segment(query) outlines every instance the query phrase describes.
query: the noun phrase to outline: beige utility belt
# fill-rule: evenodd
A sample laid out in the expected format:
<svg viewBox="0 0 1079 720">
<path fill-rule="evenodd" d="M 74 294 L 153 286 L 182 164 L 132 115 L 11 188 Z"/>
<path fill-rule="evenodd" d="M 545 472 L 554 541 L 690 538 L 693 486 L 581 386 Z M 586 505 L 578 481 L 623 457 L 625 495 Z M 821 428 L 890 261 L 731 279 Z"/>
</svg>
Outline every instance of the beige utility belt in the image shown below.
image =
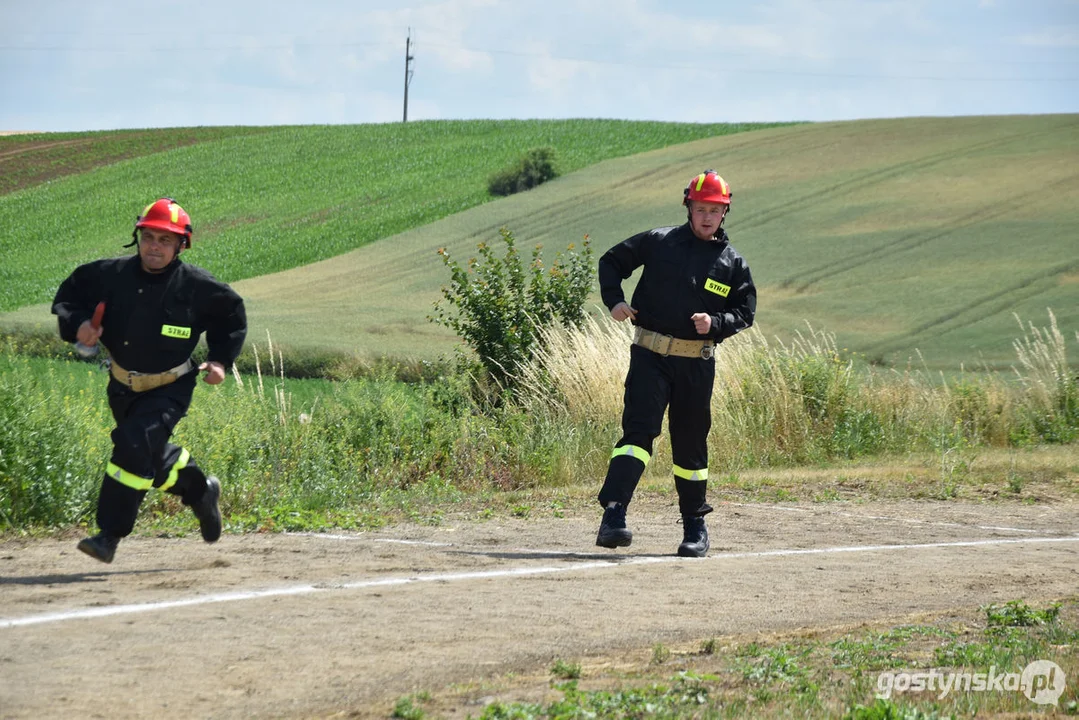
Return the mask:
<svg viewBox="0 0 1079 720">
<path fill-rule="evenodd" d="M 182 364 L 161 373 L 142 373 L 123 369 L 115 361 L 111 361 L 110 371 L 113 377 L 120 383 L 137 392 L 143 392 L 173 383 L 194 368 L 194 364 L 190 358 Z"/>
<path fill-rule="evenodd" d="M 711 340 L 692 340 L 680 339 L 641 328 L 635 327 L 633 343 L 663 356 L 672 356 L 709 359 L 713 357 L 715 343 Z"/>
</svg>

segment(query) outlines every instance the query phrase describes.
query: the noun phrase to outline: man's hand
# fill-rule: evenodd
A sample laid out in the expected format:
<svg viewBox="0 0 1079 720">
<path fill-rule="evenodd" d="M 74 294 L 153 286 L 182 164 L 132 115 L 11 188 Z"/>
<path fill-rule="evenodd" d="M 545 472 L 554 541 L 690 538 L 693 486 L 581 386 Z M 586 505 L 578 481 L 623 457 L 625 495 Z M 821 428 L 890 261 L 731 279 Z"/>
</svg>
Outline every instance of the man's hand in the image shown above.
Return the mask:
<svg viewBox="0 0 1079 720">
<path fill-rule="evenodd" d="M 620 322 L 629 319 L 636 319 L 637 311 L 624 302 L 620 302 L 611 309 L 611 315 L 613 319 Z"/>
<path fill-rule="evenodd" d="M 206 371 L 206 375 L 203 379 L 208 384 L 214 385 L 219 384 L 225 379 L 225 367 L 216 361 L 208 361 L 200 364 L 198 371 Z"/>
<path fill-rule="evenodd" d="M 78 342 L 87 347 L 92 347 L 97 344 L 103 332 L 101 327 L 94 327 L 90 320 L 86 320 L 79 326 L 76 336 Z"/>
<path fill-rule="evenodd" d="M 708 334 L 711 328 L 711 324 L 712 320 L 711 316 L 706 313 L 695 313 L 690 317 L 698 334 L 703 335 Z"/>
</svg>

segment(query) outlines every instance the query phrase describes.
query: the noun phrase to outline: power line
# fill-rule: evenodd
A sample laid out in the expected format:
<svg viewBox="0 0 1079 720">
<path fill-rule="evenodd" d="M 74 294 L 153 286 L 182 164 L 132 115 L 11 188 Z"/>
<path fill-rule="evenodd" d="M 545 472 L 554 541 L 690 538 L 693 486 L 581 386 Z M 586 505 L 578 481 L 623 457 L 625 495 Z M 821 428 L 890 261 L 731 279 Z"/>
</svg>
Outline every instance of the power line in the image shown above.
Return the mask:
<svg viewBox="0 0 1079 720">
<path fill-rule="evenodd" d="M 22 45 L 0 44 L 0 50 L 12 51 L 125 52 L 174 52 L 191 50 L 230 51 L 286 50 L 299 47 L 318 48 L 382 47 L 397 45 L 389 41 L 358 41 L 350 39 L 337 42 L 328 42 L 323 36 L 316 40 L 297 40 L 284 43 L 261 44 L 238 44 L 234 42 L 223 44 L 190 43 L 180 47 L 145 46 L 131 47 L 126 40 L 121 40 L 124 44 L 118 47 L 50 45 Z M 659 68 L 671 66 L 555 55 L 545 53 L 498 49 L 484 49 L 437 42 L 428 42 L 432 46 L 483 54 L 549 58 L 558 60 Z M 891 58 L 847 56 L 832 56 L 825 59 L 834 62 L 862 63 L 876 61 L 900 62 L 906 65 L 938 65 L 943 61 L 914 57 Z M 1003 58 L 993 57 L 992 62 L 993 67 L 1037 65 L 1079 65 L 1079 59 L 1060 58 L 1047 60 Z M 756 53 L 724 50 L 721 56 L 754 59 L 761 57 Z M 980 59 L 950 59 L 944 62 L 954 65 L 984 65 L 987 61 Z M 132 32 L 115 35 L 122 38 L 143 37 L 159 38 L 159 34 L 150 32 Z M 610 46 L 593 43 L 584 47 L 593 47 L 600 51 L 611 51 Z M 81 33 L 48 32 L 45 36 L 66 35 L 82 37 Z M 628 48 L 612 48 L 616 50 L 625 50 Z M 675 65 L 680 69 L 685 66 Z"/>
<path fill-rule="evenodd" d="M 841 78 L 931 80 L 950 81 L 1005 82 L 1055 81 L 1074 82 L 1079 81 L 1079 77 L 983 77 L 904 75 L 867 73 L 848 73 L 778 70 L 733 66 L 725 64 L 723 68 L 724 72 L 787 76 L 826 77 Z M 659 64 L 560 56 L 543 53 L 503 50 L 481 50 L 431 42 L 429 45 L 484 54 L 516 56 L 586 64 L 607 65 L 640 69 L 661 70 L 696 71 L 701 69 L 701 65 L 679 64 Z M 724 57 L 729 56 L 752 57 L 748 54 L 724 53 Z M 844 61 L 865 63 L 868 59 L 856 60 L 849 59 Z M 939 62 L 923 60 L 919 62 L 938 64 Z"/>
<path fill-rule="evenodd" d="M 312 41 L 267 45 L 188 45 L 183 48 L 161 47 L 85 47 L 0 45 L 0 51 L 15 52 L 47 52 L 139 54 L 150 52 L 186 52 L 194 49 L 200 52 L 222 52 L 237 51 L 250 52 L 312 48 L 322 49 L 364 47 L 385 47 L 393 45 L 387 42 L 359 42 L 353 41 L 334 43 Z M 802 70 L 779 70 L 745 66 L 728 65 L 723 66 L 726 72 L 755 75 L 849 79 L 878 79 L 957 82 L 1078 82 L 1079 76 L 948 76 L 944 75 L 806 71 Z M 429 41 L 430 46 L 479 54 L 498 55 L 605 66 L 651 70 L 700 71 L 700 65 L 638 62 L 555 55 L 546 53 L 496 49 L 486 50 Z M 1079 60 L 1040 61 L 1036 60 L 993 60 L 993 67 L 1051 64 L 1055 66 L 1079 65 Z M 905 64 L 918 64 L 938 66 L 942 64 L 955 65 L 985 64 L 977 60 L 957 60 L 939 61 L 913 58 L 901 60 Z M 846 62 L 860 64 L 876 61 L 888 62 L 879 58 L 848 58 L 828 58 L 828 62 Z M 754 54 L 724 52 L 724 57 L 755 58 Z"/>
<path fill-rule="evenodd" d="M 289 50 L 297 48 L 337 48 L 360 47 L 391 47 L 397 43 L 383 42 L 357 42 L 353 41 L 337 43 L 313 42 L 294 42 L 283 44 L 214 45 L 190 44 L 179 47 L 141 47 L 63 46 L 0 45 L 0 51 L 53 52 L 71 52 L 130 53 L 142 54 L 156 52 L 164 52 L 171 53 L 196 51 L 244 51 Z"/>
</svg>

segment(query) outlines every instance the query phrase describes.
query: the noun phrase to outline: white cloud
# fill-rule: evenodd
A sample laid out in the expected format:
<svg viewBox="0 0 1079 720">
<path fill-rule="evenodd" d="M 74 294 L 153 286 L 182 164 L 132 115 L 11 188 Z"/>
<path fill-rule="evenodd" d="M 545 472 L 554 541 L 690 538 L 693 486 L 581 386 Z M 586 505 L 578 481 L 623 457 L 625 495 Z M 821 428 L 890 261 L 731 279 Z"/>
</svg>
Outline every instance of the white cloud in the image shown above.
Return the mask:
<svg viewBox="0 0 1079 720">
<path fill-rule="evenodd" d="M 184 33 L 159 33 L 139 0 L 86 3 L 73 0 L 0 1 L 0 129 L 75 130 L 186 124 L 263 124 L 271 122 L 385 122 L 401 118 L 405 34 L 412 30 L 415 78 L 409 92 L 409 118 L 604 117 L 690 121 L 828 119 L 926 114 L 1078 112 L 1079 95 L 1067 76 L 1076 76 L 1079 21 L 1076 0 L 979 0 L 958 11 L 954 4 L 915 0 L 771 0 L 736 4 L 711 0 L 323 0 L 299 4 L 277 0 L 162 0 L 157 14 L 183 17 Z M 987 92 L 986 67 L 1010 82 L 1007 92 Z M 1061 82 L 1029 83 L 1052 70 Z M 139 99 L 164 97 L 159 110 Z"/>
<path fill-rule="evenodd" d="M 400 43 L 402 64 L 405 36 L 401 31 L 412 27 L 417 69 L 423 64 L 434 63 L 450 71 L 489 72 L 494 64 L 490 54 L 482 50 L 470 50 L 467 36 L 468 32 L 484 13 L 498 5 L 497 0 L 446 0 L 426 4 L 418 8 L 403 9 L 383 14 L 387 17 L 384 25 L 387 33 L 396 33 L 395 38 Z"/>
<path fill-rule="evenodd" d="M 521 50 L 529 56 L 526 61 L 529 86 L 536 91 L 556 96 L 565 96 L 575 84 L 585 87 L 599 82 L 599 73 L 593 64 L 576 60 L 569 60 L 552 57 L 545 43 L 531 41 L 524 44 Z"/>
<path fill-rule="evenodd" d="M 1064 27 L 1046 28 L 1036 32 L 1023 34 L 1016 37 L 1015 43 L 1022 46 L 1058 48 L 1079 47 L 1079 27 Z"/>
</svg>

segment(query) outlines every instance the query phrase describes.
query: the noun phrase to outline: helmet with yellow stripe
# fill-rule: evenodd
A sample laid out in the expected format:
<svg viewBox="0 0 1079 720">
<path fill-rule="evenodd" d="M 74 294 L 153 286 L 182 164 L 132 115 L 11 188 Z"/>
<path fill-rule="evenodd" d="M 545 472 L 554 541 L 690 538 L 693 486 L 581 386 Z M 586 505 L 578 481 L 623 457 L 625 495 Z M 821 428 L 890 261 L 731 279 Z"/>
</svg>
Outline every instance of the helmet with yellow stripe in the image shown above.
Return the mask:
<svg viewBox="0 0 1079 720">
<path fill-rule="evenodd" d="M 691 179 L 684 192 L 683 205 L 688 206 L 690 201 L 718 203 L 730 206 L 732 195 L 729 184 L 712 169 L 708 169 Z"/>
<path fill-rule="evenodd" d="M 171 198 L 161 198 L 147 206 L 138 217 L 135 226 L 135 234 L 142 228 L 151 228 L 175 233 L 182 238 L 181 248 L 190 248 L 193 229 L 190 217 L 186 211 Z"/>
</svg>

